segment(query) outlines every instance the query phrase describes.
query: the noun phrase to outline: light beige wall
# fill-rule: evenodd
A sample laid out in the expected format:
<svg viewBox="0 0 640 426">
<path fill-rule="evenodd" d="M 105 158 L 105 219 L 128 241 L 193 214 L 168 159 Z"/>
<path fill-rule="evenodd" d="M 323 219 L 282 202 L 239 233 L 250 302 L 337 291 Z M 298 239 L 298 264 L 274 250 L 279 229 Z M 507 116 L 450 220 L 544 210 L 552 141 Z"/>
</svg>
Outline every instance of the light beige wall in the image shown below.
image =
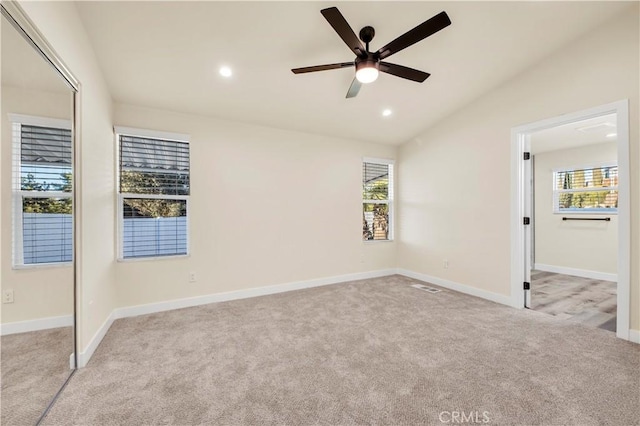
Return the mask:
<svg viewBox="0 0 640 426">
<path fill-rule="evenodd" d="M 1 266 L 1 273 L 0 277 L 2 290 L 9 289 L 14 290 L 14 303 L 2 305 L 1 323 L 7 323 L 73 314 L 73 270 L 71 266 L 31 267 L 24 269 L 12 269 L 12 163 L 13 153 L 12 128 L 8 113 L 71 120 L 71 91 L 67 94 L 27 90 L 8 86 L 2 86 L 1 94 L 2 108 L 1 126 L 2 130 L 1 152 L 2 172 L 0 190 L 1 210 L 1 242 L 3 256 L 0 260 Z"/>
<path fill-rule="evenodd" d="M 120 306 L 128 306 L 208 294 L 395 267 L 395 242 L 366 243 L 361 242 L 361 162 L 363 156 L 395 158 L 395 147 L 372 144 L 228 122 L 214 119 L 122 105 L 115 105 L 115 124 L 122 126 L 191 134 L 190 256 L 186 258 L 118 262 L 117 281 Z M 188 277 L 190 271 L 197 273 L 197 281 L 189 284 Z"/>
<path fill-rule="evenodd" d="M 80 205 L 81 239 L 78 259 L 80 263 L 78 295 L 77 303 L 79 347 L 82 352 L 116 306 L 114 246 L 115 236 L 115 198 L 114 189 L 115 181 L 111 98 L 74 3 L 70 2 L 40 2 L 20 1 L 21 6 L 81 83 L 80 102 L 79 109 L 81 120 L 78 131 L 81 138 L 81 169 L 75 173 L 80 177 L 80 187 L 77 194 Z"/>
<path fill-rule="evenodd" d="M 535 263 L 560 267 L 615 274 L 617 273 L 618 231 L 617 215 L 602 215 L 611 219 L 611 222 L 597 221 L 563 221 L 562 217 L 568 214 L 553 214 L 553 171 L 562 168 L 569 168 L 592 165 L 606 162 L 615 163 L 617 159 L 617 142 L 612 142 L 576 148 L 545 152 L 535 155 L 535 214 L 534 218 L 535 240 Z M 535 147 L 535 133 L 532 137 L 532 147 Z"/>
<path fill-rule="evenodd" d="M 537 65 L 442 121 L 415 139 L 404 144 L 399 151 L 399 219 L 398 262 L 400 267 L 505 295 L 510 295 L 510 178 L 510 130 L 516 126 L 628 98 L 630 110 L 631 215 L 632 219 L 631 276 L 631 329 L 640 330 L 640 278 L 638 266 L 640 262 L 640 230 L 638 225 L 640 192 L 639 112 L 639 46 L 638 7 L 636 2 L 623 14 L 556 52 Z M 442 268 L 444 258 L 449 259 L 449 269 Z"/>
</svg>

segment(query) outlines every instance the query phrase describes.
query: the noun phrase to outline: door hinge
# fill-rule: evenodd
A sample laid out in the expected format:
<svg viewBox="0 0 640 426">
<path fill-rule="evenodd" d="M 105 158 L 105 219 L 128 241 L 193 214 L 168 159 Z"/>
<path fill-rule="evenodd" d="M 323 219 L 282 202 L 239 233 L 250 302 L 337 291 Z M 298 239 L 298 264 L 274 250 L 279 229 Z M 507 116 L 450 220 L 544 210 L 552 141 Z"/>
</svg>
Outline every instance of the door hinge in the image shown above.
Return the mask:
<svg viewBox="0 0 640 426">
<path fill-rule="evenodd" d="M 530 282 L 523 282 L 523 289 L 526 290 L 530 290 Z"/>
<path fill-rule="evenodd" d="M 523 224 L 526 225 L 530 225 L 530 218 L 528 217 L 524 217 L 523 220 Z"/>
<path fill-rule="evenodd" d="M 523 159 L 526 160 L 530 160 L 531 155 L 530 152 L 524 152 L 523 155 Z"/>
</svg>

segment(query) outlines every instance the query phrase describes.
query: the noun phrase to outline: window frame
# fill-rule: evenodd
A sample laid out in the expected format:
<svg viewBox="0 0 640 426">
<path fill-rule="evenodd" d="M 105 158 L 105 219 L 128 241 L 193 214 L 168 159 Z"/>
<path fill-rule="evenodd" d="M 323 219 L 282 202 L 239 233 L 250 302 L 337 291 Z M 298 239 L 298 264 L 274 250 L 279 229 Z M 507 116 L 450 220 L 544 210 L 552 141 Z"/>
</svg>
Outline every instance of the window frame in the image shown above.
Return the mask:
<svg viewBox="0 0 640 426">
<path fill-rule="evenodd" d="M 23 191 L 21 186 L 22 162 L 22 125 L 55 128 L 73 131 L 71 120 L 11 113 L 8 113 L 12 136 L 12 158 L 11 162 L 12 176 L 12 207 L 12 269 L 27 269 L 48 268 L 69 267 L 73 265 L 73 248 L 72 252 L 72 259 L 68 261 L 25 264 L 24 259 L 23 216 L 23 198 L 68 198 L 74 201 L 73 187 L 71 192 L 53 191 Z M 74 227 L 75 218 L 72 210 L 72 244 L 75 244 Z M 73 179 L 76 179 L 72 162 L 70 167 Z M 72 151 L 74 149 L 72 133 L 71 142 Z"/>
<path fill-rule="evenodd" d="M 566 190 L 556 188 L 557 180 L 557 174 L 563 172 L 574 172 L 580 170 L 586 170 L 609 167 L 618 167 L 618 163 L 614 161 L 606 161 L 608 162 L 591 163 L 568 167 L 559 167 L 552 169 L 552 214 L 557 215 L 571 214 L 584 215 L 582 214 L 595 215 L 618 215 L 618 208 L 598 209 L 562 210 L 559 207 L 559 195 L 566 193 L 594 192 L 605 191 L 618 191 L 619 186 L 603 187 L 590 187 Z"/>
<path fill-rule="evenodd" d="M 364 204 L 384 204 L 388 205 L 389 224 L 389 229 L 387 239 L 381 240 L 374 240 L 376 239 L 366 240 L 362 239 L 362 234 L 360 237 L 362 242 L 366 244 L 379 243 L 393 242 L 395 237 L 395 214 L 394 210 L 395 166 L 395 160 L 393 159 L 370 157 L 363 157 L 361 161 L 361 172 L 365 163 L 369 163 L 383 165 L 387 165 L 389 168 L 389 173 L 388 196 L 387 200 L 371 200 L 365 199 L 362 195 L 362 187 L 364 183 L 362 180 L 362 172 L 361 175 L 360 189 L 361 199 L 361 205 L 360 209 L 362 215 L 363 212 Z"/>
<path fill-rule="evenodd" d="M 116 260 L 119 262 L 139 262 L 169 259 L 184 258 L 189 257 L 191 253 L 190 240 L 190 199 L 192 187 L 191 174 L 191 145 L 190 136 L 186 134 L 175 133 L 119 126 L 114 126 L 114 130 L 116 150 L 116 182 L 117 204 L 116 208 L 117 220 L 117 247 Z M 120 163 L 120 150 L 121 146 L 120 139 L 121 135 L 128 136 L 155 139 L 166 141 L 186 143 L 189 144 L 189 195 L 140 194 L 138 193 L 124 193 L 120 192 L 120 180 L 121 176 Z M 124 257 L 124 200 L 129 198 L 138 199 L 184 200 L 186 204 L 186 253 L 177 254 L 144 256 L 132 257 Z"/>
</svg>

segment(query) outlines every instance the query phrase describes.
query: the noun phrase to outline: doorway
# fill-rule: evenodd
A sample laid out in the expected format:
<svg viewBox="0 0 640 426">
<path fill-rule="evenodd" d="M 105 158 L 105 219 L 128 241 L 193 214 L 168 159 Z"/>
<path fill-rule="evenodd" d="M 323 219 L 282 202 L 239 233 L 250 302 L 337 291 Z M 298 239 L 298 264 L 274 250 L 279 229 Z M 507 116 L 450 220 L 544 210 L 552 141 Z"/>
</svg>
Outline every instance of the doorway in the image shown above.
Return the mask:
<svg viewBox="0 0 640 426">
<path fill-rule="evenodd" d="M 618 183 L 616 113 L 604 115 L 532 132 L 530 138 L 531 184 L 528 189 L 531 202 L 531 243 L 529 264 L 530 276 L 530 297 L 525 300 L 525 307 L 562 319 L 577 322 L 616 332 L 617 291 Z"/>
<path fill-rule="evenodd" d="M 521 126 L 512 130 L 512 283 L 512 304 L 517 307 L 526 307 L 552 314 L 559 318 L 582 322 L 615 332 L 618 337 L 629 340 L 629 303 L 630 237 L 628 105 L 626 100 Z"/>
</svg>

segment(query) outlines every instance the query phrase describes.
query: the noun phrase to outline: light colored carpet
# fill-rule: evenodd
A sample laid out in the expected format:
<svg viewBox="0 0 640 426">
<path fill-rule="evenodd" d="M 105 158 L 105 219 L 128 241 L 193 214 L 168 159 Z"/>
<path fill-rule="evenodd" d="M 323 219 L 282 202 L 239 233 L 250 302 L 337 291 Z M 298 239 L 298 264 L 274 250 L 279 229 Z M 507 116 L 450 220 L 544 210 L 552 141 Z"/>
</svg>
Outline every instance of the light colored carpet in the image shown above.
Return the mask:
<svg viewBox="0 0 640 426">
<path fill-rule="evenodd" d="M 69 366 L 69 358 L 73 350 L 73 336 L 72 327 L 59 328 L 4 336 L 0 337 L 1 353 L 1 407 L 1 425 L 12 426 L 35 425 L 38 420 L 55 395 L 65 382 L 71 373 Z"/>
<path fill-rule="evenodd" d="M 271 425 L 352 424 L 440 425 L 440 412 L 457 412 L 487 414 L 491 425 L 634 425 L 640 421 L 640 346 L 614 338 L 612 333 L 527 310 L 519 310 L 446 290 L 434 295 L 408 286 L 417 282 L 399 275 L 116 320 L 88 366 L 76 373 L 43 423 L 47 425 Z"/>
<path fill-rule="evenodd" d="M 531 274 L 531 309 L 552 315 L 559 319 L 566 319 L 616 332 L 617 305 L 617 284 L 613 282 L 533 270 Z"/>
</svg>

